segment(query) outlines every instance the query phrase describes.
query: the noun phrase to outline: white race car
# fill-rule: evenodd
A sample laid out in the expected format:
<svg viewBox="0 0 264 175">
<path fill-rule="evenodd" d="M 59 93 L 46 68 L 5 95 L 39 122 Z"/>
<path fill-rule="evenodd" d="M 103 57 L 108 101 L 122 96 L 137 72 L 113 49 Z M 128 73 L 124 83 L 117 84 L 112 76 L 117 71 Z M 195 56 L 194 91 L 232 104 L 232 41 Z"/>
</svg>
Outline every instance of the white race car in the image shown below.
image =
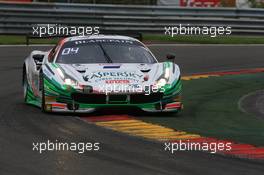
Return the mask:
<svg viewBox="0 0 264 175">
<path fill-rule="evenodd" d="M 181 89 L 182 87 L 179 67 L 172 61 L 176 57 L 172 55 L 167 55 L 168 61 L 159 63 L 149 49 L 142 43 L 136 39 L 124 36 L 108 35 L 93 35 L 80 37 L 82 36 L 69 37 L 62 40 L 52 49 L 48 51 L 34 51 L 25 59 L 23 67 L 23 77 L 24 99 L 26 103 L 32 104 L 40 107 L 42 111 L 55 112 L 90 112 L 102 107 L 123 106 L 138 107 L 145 111 L 156 112 L 170 111 L 177 112 L 182 109 L 181 96 Z"/>
</svg>

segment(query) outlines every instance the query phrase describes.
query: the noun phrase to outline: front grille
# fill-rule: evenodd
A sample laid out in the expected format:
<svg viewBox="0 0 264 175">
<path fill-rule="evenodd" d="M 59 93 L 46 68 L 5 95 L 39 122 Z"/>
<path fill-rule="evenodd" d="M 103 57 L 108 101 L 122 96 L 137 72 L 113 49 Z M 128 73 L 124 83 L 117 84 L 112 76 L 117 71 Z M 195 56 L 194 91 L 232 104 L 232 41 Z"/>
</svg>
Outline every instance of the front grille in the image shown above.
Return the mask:
<svg viewBox="0 0 264 175">
<path fill-rule="evenodd" d="M 160 101 L 163 95 L 162 93 L 153 93 L 149 95 L 141 94 L 131 94 L 130 98 L 130 102 L 131 104 L 144 103 L 151 103 Z"/>
<path fill-rule="evenodd" d="M 104 104 L 106 99 L 106 95 L 104 94 L 87 94 L 77 93 L 73 93 L 72 95 L 72 99 L 77 102 L 79 103 L 94 104 Z"/>
<path fill-rule="evenodd" d="M 109 103 L 127 103 L 127 99 L 128 95 L 109 95 L 108 100 Z"/>
</svg>

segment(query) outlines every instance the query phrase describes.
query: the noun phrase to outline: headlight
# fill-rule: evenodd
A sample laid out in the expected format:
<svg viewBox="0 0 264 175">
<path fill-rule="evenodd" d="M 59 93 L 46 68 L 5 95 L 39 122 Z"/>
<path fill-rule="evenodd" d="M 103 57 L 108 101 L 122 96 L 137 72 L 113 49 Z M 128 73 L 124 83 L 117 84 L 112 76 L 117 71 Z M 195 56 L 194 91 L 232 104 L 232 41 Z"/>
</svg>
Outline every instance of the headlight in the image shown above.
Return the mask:
<svg viewBox="0 0 264 175">
<path fill-rule="evenodd" d="M 157 85 L 158 87 L 162 87 L 166 85 L 167 84 L 167 80 L 164 78 L 162 78 L 158 80 Z"/>
<path fill-rule="evenodd" d="M 57 71 L 61 78 L 64 79 L 65 77 L 61 69 L 60 68 L 56 68 Z"/>
<path fill-rule="evenodd" d="M 65 78 L 67 79 L 64 79 L 64 83 L 65 85 L 76 86 L 77 84 L 77 82 L 69 78 Z"/>
<path fill-rule="evenodd" d="M 161 75 L 157 81 L 157 85 L 159 88 L 165 86 L 167 83 L 170 77 L 170 68 L 165 68 L 165 70 L 163 74 Z"/>
<path fill-rule="evenodd" d="M 170 70 L 171 69 L 167 68 L 166 67 L 164 77 L 165 79 L 169 79 L 170 75 Z"/>
<path fill-rule="evenodd" d="M 83 89 L 81 85 L 79 85 L 79 83 L 73 78 L 67 74 L 63 72 L 60 68 L 56 68 L 57 71 L 59 75 L 63 81 L 63 84 L 67 86 L 67 88 L 74 87 L 72 88 Z"/>
</svg>

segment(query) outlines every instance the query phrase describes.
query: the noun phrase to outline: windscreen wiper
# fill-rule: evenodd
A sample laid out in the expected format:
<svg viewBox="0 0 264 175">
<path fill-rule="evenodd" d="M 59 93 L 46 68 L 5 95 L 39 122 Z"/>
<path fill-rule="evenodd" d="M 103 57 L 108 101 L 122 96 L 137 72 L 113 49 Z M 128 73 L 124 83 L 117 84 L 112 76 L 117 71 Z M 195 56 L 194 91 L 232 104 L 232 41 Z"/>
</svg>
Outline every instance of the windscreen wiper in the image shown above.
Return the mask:
<svg viewBox="0 0 264 175">
<path fill-rule="evenodd" d="M 106 59 L 108 63 L 113 63 L 113 62 L 109 56 L 106 52 L 102 45 L 99 43 L 98 44 L 102 50 Z"/>
</svg>

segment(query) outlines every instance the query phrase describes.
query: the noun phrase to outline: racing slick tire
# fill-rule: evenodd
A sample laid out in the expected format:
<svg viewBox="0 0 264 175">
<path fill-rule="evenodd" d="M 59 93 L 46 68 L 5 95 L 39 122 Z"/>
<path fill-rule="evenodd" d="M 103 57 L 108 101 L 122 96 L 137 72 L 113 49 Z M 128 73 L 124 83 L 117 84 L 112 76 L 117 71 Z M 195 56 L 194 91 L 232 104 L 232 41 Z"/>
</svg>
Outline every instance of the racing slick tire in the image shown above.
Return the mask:
<svg viewBox="0 0 264 175">
<path fill-rule="evenodd" d="M 43 74 L 41 72 L 40 77 L 40 85 L 42 94 L 41 99 L 41 111 L 45 113 L 47 112 L 46 107 L 45 95 L 44 80 Z"/>
<path fill-rule="evenodd" d="M 24 69 L 23 74 L 23 94 L 24 102 L 27 102 L 28 94 L 27 96 L 28 92 L 28 83 L 26 73 Z"/>
</svg>

